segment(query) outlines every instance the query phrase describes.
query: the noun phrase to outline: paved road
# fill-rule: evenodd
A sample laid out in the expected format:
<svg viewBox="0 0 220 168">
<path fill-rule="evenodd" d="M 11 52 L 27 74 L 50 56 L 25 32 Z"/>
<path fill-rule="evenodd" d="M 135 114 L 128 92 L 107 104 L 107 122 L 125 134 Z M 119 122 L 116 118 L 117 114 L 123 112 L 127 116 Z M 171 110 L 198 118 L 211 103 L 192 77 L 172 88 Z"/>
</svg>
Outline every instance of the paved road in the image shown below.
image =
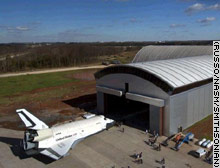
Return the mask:
<svg viewBox="0 0 220 168">
<path fill-rule="evenodd" d="M 192 143 L 188 144 L 184 144 L 178 152 L 172 150 L 168 147 L 162 147 L 162 150 L 159 152 L 152 149 L 153 148 L 149 146 L 143 141 L 148 139 L 144 132 L 130 127 L 122 126 L 125 128 L 125 132 L 123 133 L 116 127 L 111 128 L 111 129 L 89 137 L 78 144 L 76 146 L 73 150 L 70 150 L 69 155 L 57 161 L 52 162 L 44 156 L 29 157 L 22 155 L 19 145 L 21 138 L 23 138 L 23 132 L 0 128 L 0 168 L 15 168 L 19 167 L 26 168 L 44 168 L 42 167 L 56 168 L 111 168 L 115 165 L 115 168 L 128 167 L 128 165 L 132 168 L 138 167 L 139 168 L 161 168 L 160 164 L 155 162 L 155 160 L 161 160 L 164 156 L 167 168 L 190 168 L 186 165 L 189 164 L 194 168 L 211 168 L 212 166 L 200 159 L 195 158 L 187 154 L 190 150 L 200 148 Z M 140 152 L 143 152 L 143 164 L 138 165 L 130 155 Z M 160 142 L 166 137 L 159 137 L 158 140 Z M 170 147 L 174 146 L 174 142 L 170 142 Z"/>
<path fill-rule="evenodd" d="M 92 69 L 95 69 L 107 67 L 104 65 L 94 65 L 96 66 L 91 66 L 77 67 L 61 68 L 54 69 L 44 70 L 32 71 L 28 72 L 24 72 L 12 73 L 0 74 L 0 78 L 7 77 L 18 76 L 23 75 L 38 74 L 48 73 L 57 72 L 69 71 L 74 70 Z"/>
</svg>

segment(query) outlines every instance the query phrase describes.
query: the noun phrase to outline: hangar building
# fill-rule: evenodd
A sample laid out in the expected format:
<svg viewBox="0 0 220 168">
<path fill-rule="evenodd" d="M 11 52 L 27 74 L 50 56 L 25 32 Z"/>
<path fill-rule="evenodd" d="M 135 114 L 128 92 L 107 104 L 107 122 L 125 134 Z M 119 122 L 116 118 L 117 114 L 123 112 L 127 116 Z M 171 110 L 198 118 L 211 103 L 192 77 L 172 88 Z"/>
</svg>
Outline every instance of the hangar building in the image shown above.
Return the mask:
<svg viewBox="0 0 220 168">
<path fill-rule="evenodd" d="M 212 64 L 211 47 L 203 46 L 199 48 L 205 49 L 203 53 L 196 47 L 184 47 L 180 46 L 178 47 L 158 46 L 160 47 L 149 46 L 149 48 L 145 47 L 138 52 L 131 64 L 110 66 L 99 71 L 95 74 L 97 94 L 97 107 L 98 113 L 115 118 L 115 119 L 120 118 L 124 121 L 128 120 L 130 124 L 136 123 L 140 127 L 144 129 L 156 130 L 160 135 L 170 135 L 177 132 L 179 127 L 186 128 L 192 125 L 212 113 Z M 158 49 L 161 50 L 161 47 L 164 47 L 164 57 L 161 53 L 151 58 L 152 53 L 155 54 Z M 151 50 L 149 54 L 147 50 Z M 154 60 L 156 56 L 158 60 Z"/>
</svg>

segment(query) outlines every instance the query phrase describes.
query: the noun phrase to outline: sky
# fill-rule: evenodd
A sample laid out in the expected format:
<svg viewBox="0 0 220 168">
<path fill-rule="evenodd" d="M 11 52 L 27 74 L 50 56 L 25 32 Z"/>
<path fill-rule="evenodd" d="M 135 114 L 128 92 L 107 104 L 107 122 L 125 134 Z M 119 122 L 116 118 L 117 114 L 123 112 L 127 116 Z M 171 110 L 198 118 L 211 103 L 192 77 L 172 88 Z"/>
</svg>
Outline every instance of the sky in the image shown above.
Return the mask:
<svg viewBox="0 0 220 168">
<path fill-rule="evenodd" d="M 118 41 L 137 41 L 192 40 L 211 40 L 220 39 L 220 0 L 0 0 L 0 43 L 21 42 L 95 42 Z"/>
</svg>

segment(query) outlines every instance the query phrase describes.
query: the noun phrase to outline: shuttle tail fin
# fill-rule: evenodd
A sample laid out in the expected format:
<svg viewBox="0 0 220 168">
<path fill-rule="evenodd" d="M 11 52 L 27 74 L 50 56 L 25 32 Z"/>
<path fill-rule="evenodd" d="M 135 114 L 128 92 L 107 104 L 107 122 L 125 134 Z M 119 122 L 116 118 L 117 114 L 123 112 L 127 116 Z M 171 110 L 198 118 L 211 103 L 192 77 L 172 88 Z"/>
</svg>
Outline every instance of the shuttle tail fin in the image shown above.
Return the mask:
<svg viewBox="0 0 220 168">
<path fill-rule="evenodd" d="M 46 124 L 33 115 L 25 109 L 20 109 L 16 110 L 16 111 L 21 119 L 24 123 L 26 127 L 36 130 L 49 128 Z"/>
</svg>

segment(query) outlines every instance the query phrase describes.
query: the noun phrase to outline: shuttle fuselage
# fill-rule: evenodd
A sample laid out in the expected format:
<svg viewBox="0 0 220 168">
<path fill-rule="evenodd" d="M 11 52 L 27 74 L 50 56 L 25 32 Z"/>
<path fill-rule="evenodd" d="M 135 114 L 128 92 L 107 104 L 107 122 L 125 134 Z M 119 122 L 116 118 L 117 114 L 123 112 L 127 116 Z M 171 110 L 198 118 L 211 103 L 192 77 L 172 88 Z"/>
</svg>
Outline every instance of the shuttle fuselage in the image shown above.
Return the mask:
<svg viewBox="0 0 220 168">
<path fill-rule="evenodd" d="M 91 118 L 62 124 L 63 125 L 55 125 L 50 128 L 44 123 L 38 119 L 26 110 L 24 109 L 18 109 L 17 112 L 22 120 L 25 124 L 28 129 L 25 131 L 23 143 L 23 147 L 25 151 L 28 155 L 38 154 L 40 153 L 56 160 L 57 160 L 67 155 L 68 151 L 72 148 L 79 142 L 85 138 L 92 135 L 107 129 L 114 125 L 114 121 L 105 117 L 101 115 L 99 116 L 95 116 Z"/>
</svg>

